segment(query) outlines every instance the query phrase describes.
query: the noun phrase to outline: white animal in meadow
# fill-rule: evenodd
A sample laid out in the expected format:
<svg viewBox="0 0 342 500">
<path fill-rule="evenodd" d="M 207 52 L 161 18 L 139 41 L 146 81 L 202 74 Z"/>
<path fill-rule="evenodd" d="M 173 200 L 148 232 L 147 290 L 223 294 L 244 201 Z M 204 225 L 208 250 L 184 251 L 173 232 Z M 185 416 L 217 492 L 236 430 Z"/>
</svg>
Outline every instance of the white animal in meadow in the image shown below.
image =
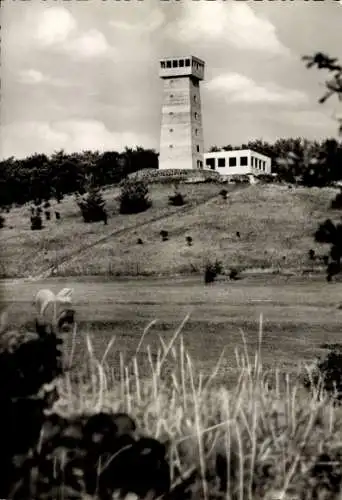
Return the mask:
<svg viewBox="0 0 342 500">
<path fill-rule="evenodd" d="M 34 305 L 37 312 L 37 319 L 39 323 L 49 324 L 54 326 L 58 325 L 60 327 L 64 322 L 64 318 L 66 315 L 73 318 L 72 302 L 73 294 L 73 289 L 68 288 L 64 288 L 55 295 L 50 289 L 40 289 L 35 296 Z"/>
</svg>

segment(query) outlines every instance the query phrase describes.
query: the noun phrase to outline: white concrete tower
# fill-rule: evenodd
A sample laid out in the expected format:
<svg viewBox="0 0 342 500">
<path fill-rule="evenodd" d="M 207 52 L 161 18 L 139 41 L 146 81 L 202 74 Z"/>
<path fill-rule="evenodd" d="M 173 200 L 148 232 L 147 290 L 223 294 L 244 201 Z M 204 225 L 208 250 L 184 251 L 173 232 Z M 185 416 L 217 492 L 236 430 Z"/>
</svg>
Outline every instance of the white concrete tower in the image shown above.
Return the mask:
<svg viewBox="0 0 342 500">
<path fill-rule="evenodd" d="M 204 79 L 204 61 L 194 56 L 167 58 L 160 60 L 159 76 L 163 81 L 163 97 L 161 127 L 159 165 L 159 169 L 203 169 L 203 157 L 204 149 L 201 104 L 199 82 Z"/>
</svg>

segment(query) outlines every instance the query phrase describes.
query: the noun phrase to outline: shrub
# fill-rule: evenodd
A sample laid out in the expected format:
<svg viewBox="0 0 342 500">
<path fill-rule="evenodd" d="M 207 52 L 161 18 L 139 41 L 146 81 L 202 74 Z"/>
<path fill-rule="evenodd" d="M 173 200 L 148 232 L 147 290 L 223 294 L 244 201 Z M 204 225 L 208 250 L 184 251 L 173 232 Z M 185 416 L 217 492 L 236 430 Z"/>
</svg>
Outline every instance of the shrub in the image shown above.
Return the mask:
<svg viewBox="0 0 342 500">
<path fill-rule="evenodd" d="M 237 269 L 233 268 L 232 268 L 229 273 L 229 279 L 232 280 L 238 280 L 239 278 L 239 273 Z"/>
<path fill-rule="evenodd" d="M 134 181 L 130 180 L 125 180 L 122 184 L 121 188 L 120 199 L 120 214 L 130 214 L 139 213 L 145 211 L 150 208 L 152 204 L 149 198 L 149 194 L 148 187 L 147 183 L 141 180 Z"/>
<path fill-rule="evenodd" d="M 4 216 L 0 214 L 0 229 L 4 228 L 5 226 L 5 218 Z"/>
<path fill-rule="evenodd" d="M 221 193 L 219 193 L 223 200 L 227 200 L 228 195 L 228 191 L 225 189 L 223 189 L 219 192 Z"/>
<path fill-rule="evenodd" d="M 323 359 L 317 359 L 315 363 L 313 371 L 311 374 L 304 377 L 304 386 L 308 389 L 322 390 L 336 401 L 342 401 L 342 345 L 334 345 Z"/>
<path fill-rule="evenodd" d="M 342 189 L 341 187 L 340 191 L 331 202 L 330 208 L 333 209 L 341 209 L 342 207 Z"/>
<path fill-rule="evenodd" d="M 60 212 L 56 211 L 55 212 L 55 216 L 56 220 L 60 220 L 61 217 Z"/>
<path fill-rule="evenodd" d="M 239 239 L 240 237 L 241 236 L 239 231 L 238 232 L 237 230 L 236 235 Z"/>
<path fill-rule="evenodd" d="M 51 206 L 50 202 L 48 200 L 44 202 L 43 207 L 45 209 L 49 209 Z"/>
<path fill-rule="evenodd" d="M 45 211 L 45 214 L 46 220 L 50 220 L 51 218 L 51 212 L 49 211 Z"/>
<path fill-rule="evenodd" d="M 218 274 L 222 273 L 222 264 L 220 261 L 216 260 L 215 262 L 207 262 L 205 269 L 204 279 L 206 284 L 213 283 L 215 280 Z"/>
<path fill-rule="evenodd" d="M 186 238 L 186 242 L 188 246 L 192 246 L 193 240 L 191 236 L 187 236 Z"/>
<path fill-rule="evenodd" d="M 105 207 L 105 202 L 100 192 L 99 188 L 90 188 L 87 194 L 82 197 L 76 194 L 76 201 L 81 211 L 84 222 L 89 223 L 97 222 L 102 221 L 107 225 L 107 213 Z"/>
<path fill-rule="evenodd" d="M 39 230 L 43 229 L 43 224 L 42 217 L 39 215 L 33 215 L 35 216 L 31 216 L 31 230 Z"/>
<path fill-rule="evenodd" d="M 0 401 L 2 412 L 0 463 L 2 473 L 0 477 L 0 498 L 9 498 L 13 486 L 21 480 L 22 474 L 15 463 L 14 457 L 20 455 L 24 457 L 28 455 L 30 449 L 34 448 L 38 441 L 45 417 L 44 412 L 57 400 L 57 393 L 54 386 L 45 386 L 63 373 L 61 345 L 62 341 L 42 327 L 35 332 L 20 333 L 3 327 L 0 339 Z"/>
<path fill-rule="evenodd" d="M 162 239 L 162 241 L 168 241 L 168 231 L 164 230 L 161 230 L 160 233 L 160 235 Z"/>
<path fill-rule="evenodd" d="M 181 192 L 176 189 L 174 193 L 174 195 L 169 196 L 169 205 L 174 206 L 182 206 L 186 203 L 184 195 Z"/>
<path fill-rule="evenodd" d="M 140 238 L 137 239 L 137 244 L 142 245 L 143 244 L 143 240 Z"/>
<path fill-rule="evenodd" d="M 315 261 L 316 254 L 315 256 L 315 251 L 312 249 L 310 249 L 308 253 L 308 255 L 309 259 L 313 261 L 314 259 Z"/>
</svg>

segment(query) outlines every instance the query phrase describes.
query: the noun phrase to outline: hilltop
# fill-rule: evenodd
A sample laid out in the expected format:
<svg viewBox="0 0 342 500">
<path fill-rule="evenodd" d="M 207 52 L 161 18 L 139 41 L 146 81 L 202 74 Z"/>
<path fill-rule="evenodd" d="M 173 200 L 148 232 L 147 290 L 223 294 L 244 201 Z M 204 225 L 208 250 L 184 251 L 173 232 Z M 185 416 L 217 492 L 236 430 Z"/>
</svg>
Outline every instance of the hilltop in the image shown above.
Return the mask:
<svg viewBox="0 0 342 500">
<path fill-rule="evenodd" d="M 154 206 L 145 212 L 133 215 L 120 215 L 118 209 L 119 187 L 108 188 L 103 191 L 109 213 L 108 226 L 102 223 L 84 224 L 73 196 L 66 197 L 60 204 L 52 205 L 51 212 L 58 210 L 61 214 L 61 221 L 44 221 L 44 230 L 31 232 L 29 205 L 13 209 L 6 215 L 6 227 L 2 231 L 2 277 L 34 276 L 56 266 L 58 275 L 136 275 L 187 274 L 200 272 L 207 259 L 220 259 L 226 268 L 295 270 L 299 272 L 310 265 L 307 255 L 310 248 L 322 255 L 326 250 L 324 246 L 315 244 L 312 236 L 319 223 L 327 218 L 340 219 L 340 212 L 328 209 L 330 202 L 336 193 L 335 188 L 311 188 L 299 187 L 290 189 L 284 185 L 227 186 L 229 193 L 226 202 L 219 194 L 222 184 L 209 183 L 180 185 L 181 192 L 186 195 L 188 203 L 182 207 L 168 207 L 168 196 L 174 192 L 170 185 L 150 185 L 150 196 Z M 169 240 L 164 242 L 160 236 L 161 229 L 169 232 Z M 187 246 L 186 236 L 192 236 L 193 246 Z M 137 244 L 137 238 L 143 239 L 143 244 Z"/>
</svg>

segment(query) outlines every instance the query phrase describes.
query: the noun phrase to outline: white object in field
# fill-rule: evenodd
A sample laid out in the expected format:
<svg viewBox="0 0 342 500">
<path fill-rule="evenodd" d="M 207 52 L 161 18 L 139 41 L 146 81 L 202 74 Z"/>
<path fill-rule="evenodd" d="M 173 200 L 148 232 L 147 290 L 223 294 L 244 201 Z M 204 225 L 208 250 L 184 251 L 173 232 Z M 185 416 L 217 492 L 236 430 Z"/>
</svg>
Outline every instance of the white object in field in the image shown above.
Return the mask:
<svg viewBox="0 0 342 500">
<path fill-rule="evenodd" d="M 38 291 L 36 295 L 34 304 L 37 310 L 39 320 L 48 322 L 52 324 L 56 323 L 57 319 L 65 307 L 70 308 L 72 303 L 73 289 L 67 288 L 63 288 L 56 296 L 50 289 L 42 289 Z"/>
</svg>

